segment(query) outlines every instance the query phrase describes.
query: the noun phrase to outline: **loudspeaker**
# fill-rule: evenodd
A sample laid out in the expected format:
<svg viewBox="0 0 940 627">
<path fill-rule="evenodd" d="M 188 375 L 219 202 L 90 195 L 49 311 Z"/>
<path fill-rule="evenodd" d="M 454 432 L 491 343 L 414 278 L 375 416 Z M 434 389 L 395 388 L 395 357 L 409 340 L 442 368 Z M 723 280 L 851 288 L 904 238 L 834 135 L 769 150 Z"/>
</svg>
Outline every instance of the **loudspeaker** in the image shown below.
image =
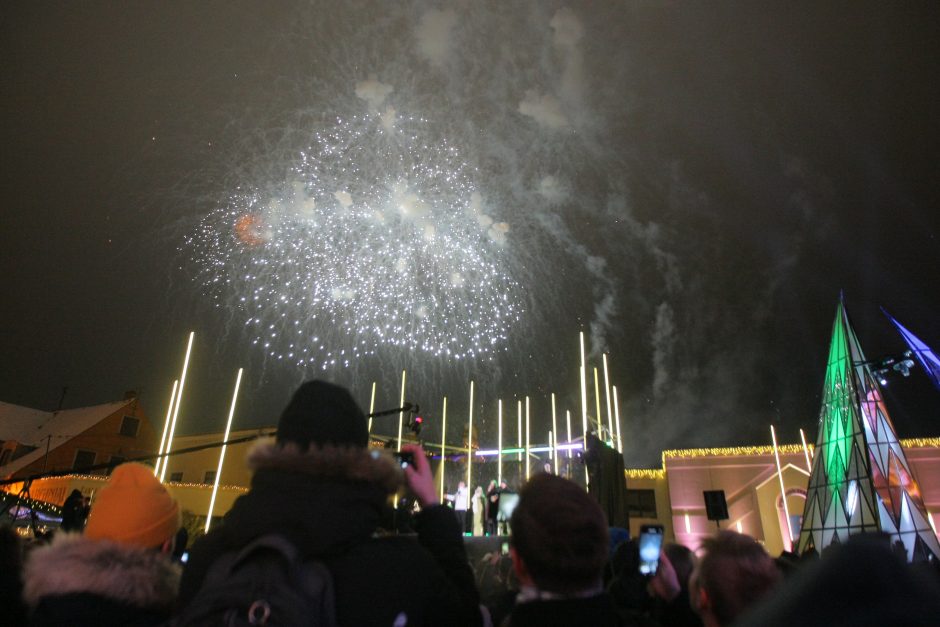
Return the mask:
<svg viewBox="0 0 940 627">
<path fill-rule="evenodd" d="M 717 521 L 725 520 L 729 519 L 727 505 L 724 490 L 703 491 L 707 516 L 708 520 Z"/>
</svg>

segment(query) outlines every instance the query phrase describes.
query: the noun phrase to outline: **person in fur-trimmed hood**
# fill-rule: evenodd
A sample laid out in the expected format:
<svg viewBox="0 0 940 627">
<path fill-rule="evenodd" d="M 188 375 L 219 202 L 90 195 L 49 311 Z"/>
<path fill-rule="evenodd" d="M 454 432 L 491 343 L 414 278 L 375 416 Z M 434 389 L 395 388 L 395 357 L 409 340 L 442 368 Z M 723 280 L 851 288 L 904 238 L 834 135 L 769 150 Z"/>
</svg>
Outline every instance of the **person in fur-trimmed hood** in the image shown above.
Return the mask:
<svg viewBox="0 0 940 627">
<path fill-rule="evenodd" d="M 168 620 L 175 603 L 180 577 L 180 569 L 170 556 L 174 536 L 180 526 L 179 506 L 153 474 L 152 469 L 140 464 L 128 463 L 115 468 L 106 486 L 99 491 L 83 534 L 75 533 L 58 533 L 49 545 L 33 550 L 24 568 L 23 597 L 30 610 L 30 625 L 109 626 L 127 625 L 138 626 L 160 625 Z"/>
<path fill-rule="evenodd" d="M 480 625 L 479 599 L 456 520 L 450 510 L 439 503 L 428 461 L 419 446 L 405 448 L 415 453 L 415 463 L 403 471 L 390 454 L 368 449 L 367 419 L 346 389 L 321 381 L 310 381 L 299 387 L 280 418 L 276 439 L 257 443 L 248 455 L 248 463 L 254 472 L 249 493 L 239 498 L 217 527 L 193 545 L 180 587 L 180 607 L 185 608 L 199 590 L 212 563 L 226 552 L 243 547 L 259 536 L 278 532 L 294 544 L 303 556 L 322 561 L 332 574 L 337 622 L 341 625 Z M 388 498 L 405 482 L 423 508 L 415 520 L 418 539 L 401 536 L 375 536 Z"/>
</svg>

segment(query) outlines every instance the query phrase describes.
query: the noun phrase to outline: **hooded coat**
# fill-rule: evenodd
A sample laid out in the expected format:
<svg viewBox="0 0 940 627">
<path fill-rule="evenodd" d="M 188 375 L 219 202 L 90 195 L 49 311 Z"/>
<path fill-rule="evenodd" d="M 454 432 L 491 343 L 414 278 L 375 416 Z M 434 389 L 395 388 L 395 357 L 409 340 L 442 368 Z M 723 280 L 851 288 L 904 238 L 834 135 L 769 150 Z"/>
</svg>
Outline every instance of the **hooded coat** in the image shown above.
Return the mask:
<svg viewBox="0 0 940 627">
<path fill-rule="evenodd" d="M 280 533 L 294 544 L 304 557 L 321 560 L 332 573 L 338 624 L 353 626 L 384 625 L 453 625 L 480 624 L 478 595 L 453 513 L 443 505 L 427 508 L 416 517 L 417 540 L 408 536 L 375 536 L 389 495 L 399 487 L 402 473 L 392 457 L 360 447 L 313 446 L 305 452 L 291 442 L 279 445 L 269 441 L 254 446 L 247 461 L 254 472 L 250 492 L 239 498 L 217 527 L 193 545 L 180 587 L 180 606 L 185 607 L 197 593 L 212 563 L 223 553 L 242 547 L 255 538 L 268 533 Z"/>
<path fill-rule="evenodd" d="M 139 627 L 164 624 L 169 618 L 175 602 L 180 579 L 180 569 L 168 556 L 157 551 L 105 540 L 85 538 L 79 534 L 63 534 L 56 535 L 51 544 L 32 550 L 26 563 L 23 580 L 23 597 L 31 612 L 29 624 L 35 626 L 57 625 L 84 626 L 128 626 Z"/>
</svg>

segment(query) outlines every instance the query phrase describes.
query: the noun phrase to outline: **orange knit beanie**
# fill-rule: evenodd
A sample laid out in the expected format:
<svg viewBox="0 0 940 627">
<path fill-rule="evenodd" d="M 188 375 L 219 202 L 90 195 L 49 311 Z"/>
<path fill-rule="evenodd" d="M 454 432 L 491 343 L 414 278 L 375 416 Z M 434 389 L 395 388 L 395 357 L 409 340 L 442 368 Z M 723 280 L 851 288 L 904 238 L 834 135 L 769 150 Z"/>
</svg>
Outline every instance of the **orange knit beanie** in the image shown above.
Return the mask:
<svg viewBox="0 0 940 627">
<path fill-rule="evenodd" d="M 159 480 L 153 475 L 153 469 L 138 463 L 127 463 L 115 467 L 107 484 L 97 494 L 84 531 L 85 538 L 105 539 L 147 548 L 156 548 L 172 537 L 181 526 L 179 506 Z"/>
</svg>

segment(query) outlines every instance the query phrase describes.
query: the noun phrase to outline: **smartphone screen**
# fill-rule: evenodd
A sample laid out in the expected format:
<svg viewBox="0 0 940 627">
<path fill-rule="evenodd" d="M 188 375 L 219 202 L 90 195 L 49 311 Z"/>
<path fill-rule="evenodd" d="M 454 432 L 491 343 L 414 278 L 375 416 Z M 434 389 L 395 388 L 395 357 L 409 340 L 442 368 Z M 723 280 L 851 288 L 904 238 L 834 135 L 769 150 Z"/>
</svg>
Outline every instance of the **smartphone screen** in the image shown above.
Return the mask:
<svg viewBox="0 0 940 627">
<path fill-rule="evenodd" d="M 663 542 L 663 526 L 659 525 L 642 525 L 639 542 L 639 573 L 646 575 L 654 575 L 658 569 L 659 558 Z"/>
<path fill-rule="evenodd" d="M 414 465 L 414 454 L 409 451 L 404 451 L 400 452 L 396 452 L 395 456 L 399 463 L 402 469 L 406 468 L 410 465 Z"/>
</svg>

